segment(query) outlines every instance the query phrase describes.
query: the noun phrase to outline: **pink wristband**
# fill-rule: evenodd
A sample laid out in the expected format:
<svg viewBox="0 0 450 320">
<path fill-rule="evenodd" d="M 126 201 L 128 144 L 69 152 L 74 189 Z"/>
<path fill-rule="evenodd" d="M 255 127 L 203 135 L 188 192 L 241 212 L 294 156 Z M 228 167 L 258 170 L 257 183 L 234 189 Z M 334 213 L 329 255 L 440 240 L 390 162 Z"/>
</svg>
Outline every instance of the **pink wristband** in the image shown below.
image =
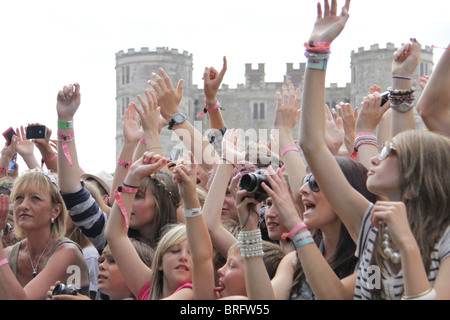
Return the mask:
<svg viewBox="0 0 450 320">
<path fill-rule="evenodd" d="M 120 158 L 118 160 L 118 164 L 122 165 L 123 166 L 127 169 L 129 168 L 129 165 L 130 167 L 132 163 L 131 159 L 129 162 L 126 162 Z"/>
<path fill-rule="evenodd" d="M 282 235 L 282 239 L 285 240 L 288 238 L 292 240 L 295 235 L 302 229 L 307 227 L 305 223 L 303 221 L 299 221 L 288 233 L 283 233 Z"/>
<path fill-rule="evenodd" d="M 4 266 L 4 265 L 8 264 L 8 260 L 9 259 L 5 258 L 1 260 L 0 261 L 0 267 Z"/>
<path fill-rule="evenodd" d="M 299 151 L 297 147 L 293 146 L 287 146 L 289 147 L 284 147 L 286 148 L 282 149 L 281 154 L 281 156 L 284 156 L 287 152 L 292 151 L 297 151 L 297 152 Z"/>
<path fill-rule="evenodd" d="M 373 132 L 359 132 L 356 134 L 356 138 L 357 137 L 365 135 L 370 135 L 370 136 L 374 135 Z"/>
<path fill-rule="evenodd" d="M 53 156 L 48 159 L 43 159 L 42 157 L 41 162 L 41 168 L 43 167 L 44 163 L 47 163 L 52 161 L 56 159 L 57 159 L 57 153 L 55 152 Z"/>
<path fill-rule="evenodd" d="M 140 142 L 143 143 L 145 146 L 146 144 L 146 139 L 142 138 L 141 137 Z"/>
<path fill-rule="evenodd" d="M 127 212 L 125 206 L 119 193 L 123 192 L 126 193 L 137 193 L 138 189 L 137 187 L 129 187 L 122 185 L 123 186 L 118 186 L 114 193 L 115 198 L 121 212 L 124 218 L 127 229 L 129 226 L 129 221 Z"/>
<path fill-rule="evenodd" d="M 74 133 L 72 130 L 72 132 L 66 135 L 62 134 L 59 131 L 58 134 L 58 140 L 61 141 L 62 141 L 62 146 L 64 154 L 66 157 L 71 167 L 72 165 L 72 160 L 66 141 L 73 141 L 74 139 Z"/>
</svg>

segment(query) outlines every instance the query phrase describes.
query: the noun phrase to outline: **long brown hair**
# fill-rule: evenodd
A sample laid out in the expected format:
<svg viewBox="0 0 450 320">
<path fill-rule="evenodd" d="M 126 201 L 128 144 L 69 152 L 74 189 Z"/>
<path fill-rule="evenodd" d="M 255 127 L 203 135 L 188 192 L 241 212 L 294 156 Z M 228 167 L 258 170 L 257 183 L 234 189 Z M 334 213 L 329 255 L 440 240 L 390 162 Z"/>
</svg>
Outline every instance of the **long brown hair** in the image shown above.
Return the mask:
<svg viewBox="0 0 450 320">
<path fill-rule="evenodd" d="M 450 224 L 450 146 L 450 138 L 437 133 L 410 130 L 401 133 L 394 137 L 392 141 L 395 149 L 391 152 L 398 158 L 400 177 L 400 189 L 401 201 L 405 204 L 409 225 L 418 245 L 426 272 L 430 273 L 431 253 L 444 232 Z M 372 262 L 377 265 L 383 270 L 383 262 L 386 258 L 382 251 L 382 237 L 377 237 L 376 244 Z"/>
</svg>

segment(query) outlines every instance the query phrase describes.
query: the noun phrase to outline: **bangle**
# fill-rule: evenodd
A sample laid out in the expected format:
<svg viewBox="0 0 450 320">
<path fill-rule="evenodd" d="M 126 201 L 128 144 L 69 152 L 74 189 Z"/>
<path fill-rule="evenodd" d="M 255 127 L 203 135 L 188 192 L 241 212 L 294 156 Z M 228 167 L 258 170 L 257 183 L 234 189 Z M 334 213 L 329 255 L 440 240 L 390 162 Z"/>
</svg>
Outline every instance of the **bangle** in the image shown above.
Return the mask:
<svg viewBox="0 0 450 320">
<path fill-rule="evenodd" d="M 304 245 L 312 243 L 314 243 L 314 241 L 310 232 L 308 231 L 302 233 L 298 233 L 293 237 L 292 241 L 295 248 L 297 249 Z"/>
<path fill-rule="evenodd" d="M 140 189 L 139 188 L 139 186 L 135 186 L 129 185 L 123 182 L 122 185 L 128 188 Z"/>
<path fill-rule="evenodd" d="M 118 160 L 118 164 L 124 166 L 126 170 L 127 168 L 128 170 L 129 166 L 131 166 L 132 162 L 132 160 L 131 160 L 128 162 L 126 162 L 120 158 Z"/>
<path fill-rule="evenodd" d="M 58 120 L 57 124 L 58 128 L 65 128 L 63 129 L 73 128 L 73 120 L 67 121 L 62 121 Z"/>
<path fill-rule="evenodd" d="M 201 208 L 192 208 L 188 209 L 184 209 L 184 217 L 185 217 L 189 218 L 198 216 L 202 214 Z"/>
<path fill-rule="evenodd" d="M 393 75 L 392 78 L 395 79 L 401 79 L 408 80 L 412 80 L 412 78 L 410 77 L 401 76 Z"/>
<path fill-rule="evenodd" d="M 434 288 L 431 288 L 430 286 L 430 288 L 416 295 L 411 296 L 407 296 L 404 294 L 403 294 L 401 299 L 404 300 L 431 300 L 436 298 L 436 294 Z"/>
<path fill-rule="evenodd" d="M 249 231 L 240 231 L 238 237 L 238 245 L 241 252 L 241 256 L 244 258 L 260 257 L 264 256 L 263 243 L 260 229 Z"/>
<path fill-rule="evenodd" d="M 286 148 L 282 149 L 281 154 L 281 156 L 284 156 L 287 152 L 292 151 L 297 151 L 297 152 L 299 151 L 297 147 L 293 146 L 287 146 L 289 147 L 284 147 Z"/>
<path fill-rule="evenodd" d="M 4 265 L 8 264 L 8 260 L 9 259 L 5 258 L 1 260 L 0 261 L 0 267 L 4 266 Z"/>
<path fill-rule="evenodd" d="M 305 223 L 303 221 L 299 221 L 288 233 L 283 233 L 282 235 L 282 239 L 285 240 L 288 238 L 292 240 L 293 240 L 294 236 L 302 229 L 307 227 Z"/>
</svg>

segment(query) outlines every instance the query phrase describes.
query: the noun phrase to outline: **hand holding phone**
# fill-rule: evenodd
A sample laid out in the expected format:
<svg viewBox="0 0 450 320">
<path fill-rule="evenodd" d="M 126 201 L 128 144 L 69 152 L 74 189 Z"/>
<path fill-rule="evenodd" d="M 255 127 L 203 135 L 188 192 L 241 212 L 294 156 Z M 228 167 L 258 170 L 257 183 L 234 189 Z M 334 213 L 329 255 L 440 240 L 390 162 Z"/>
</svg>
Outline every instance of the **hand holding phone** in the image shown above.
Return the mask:
<svg viewBox="0 0 450 320">
<path fill-rule="evenodd" d="M 11 143 L 13 135 L 17 134 L 16 133 L 12 127 L 8 128 L 4 133 L 3 131 L 3 135 L 8 142 L 8 146 Z"/>
<path fill-rule="evenodd" d="M 26 138 L 29 139 L 42 139 L 46 138 L 47 133 L 47 129 L 46 126 L 42 125 L 34 125 L 32 126 L 28 126 L 26 130 Z"/>
</svg>

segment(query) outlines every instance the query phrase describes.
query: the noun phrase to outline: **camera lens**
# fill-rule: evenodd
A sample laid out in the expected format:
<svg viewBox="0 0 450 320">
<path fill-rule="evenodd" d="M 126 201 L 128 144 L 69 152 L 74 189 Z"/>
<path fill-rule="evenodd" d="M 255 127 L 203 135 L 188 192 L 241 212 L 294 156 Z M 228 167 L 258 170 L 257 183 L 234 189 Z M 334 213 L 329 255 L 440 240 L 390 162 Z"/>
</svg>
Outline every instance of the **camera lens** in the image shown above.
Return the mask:
<svg viewBox="0 0 450 320">
<path fill-rule="evenodd" d="M 263 181 L 269 188 L 270 186 L 264 174 L 261 170 L 256 171 L 256 172 L 243 175 L 241 179 L 239 184 L 241 189 L 245 189 L 250 193 L 254 193 L 255 199 L 259 202 L 265 200 L 268 196 L 267 194 L 261 185 Z"/>
<path fill-rule="evenodd" d="M 65 285 L 61 283 L 56 286 L 55 287 L 52 292 L 52 296 L 59 295 L 65 291 Z"/>
</svg>

